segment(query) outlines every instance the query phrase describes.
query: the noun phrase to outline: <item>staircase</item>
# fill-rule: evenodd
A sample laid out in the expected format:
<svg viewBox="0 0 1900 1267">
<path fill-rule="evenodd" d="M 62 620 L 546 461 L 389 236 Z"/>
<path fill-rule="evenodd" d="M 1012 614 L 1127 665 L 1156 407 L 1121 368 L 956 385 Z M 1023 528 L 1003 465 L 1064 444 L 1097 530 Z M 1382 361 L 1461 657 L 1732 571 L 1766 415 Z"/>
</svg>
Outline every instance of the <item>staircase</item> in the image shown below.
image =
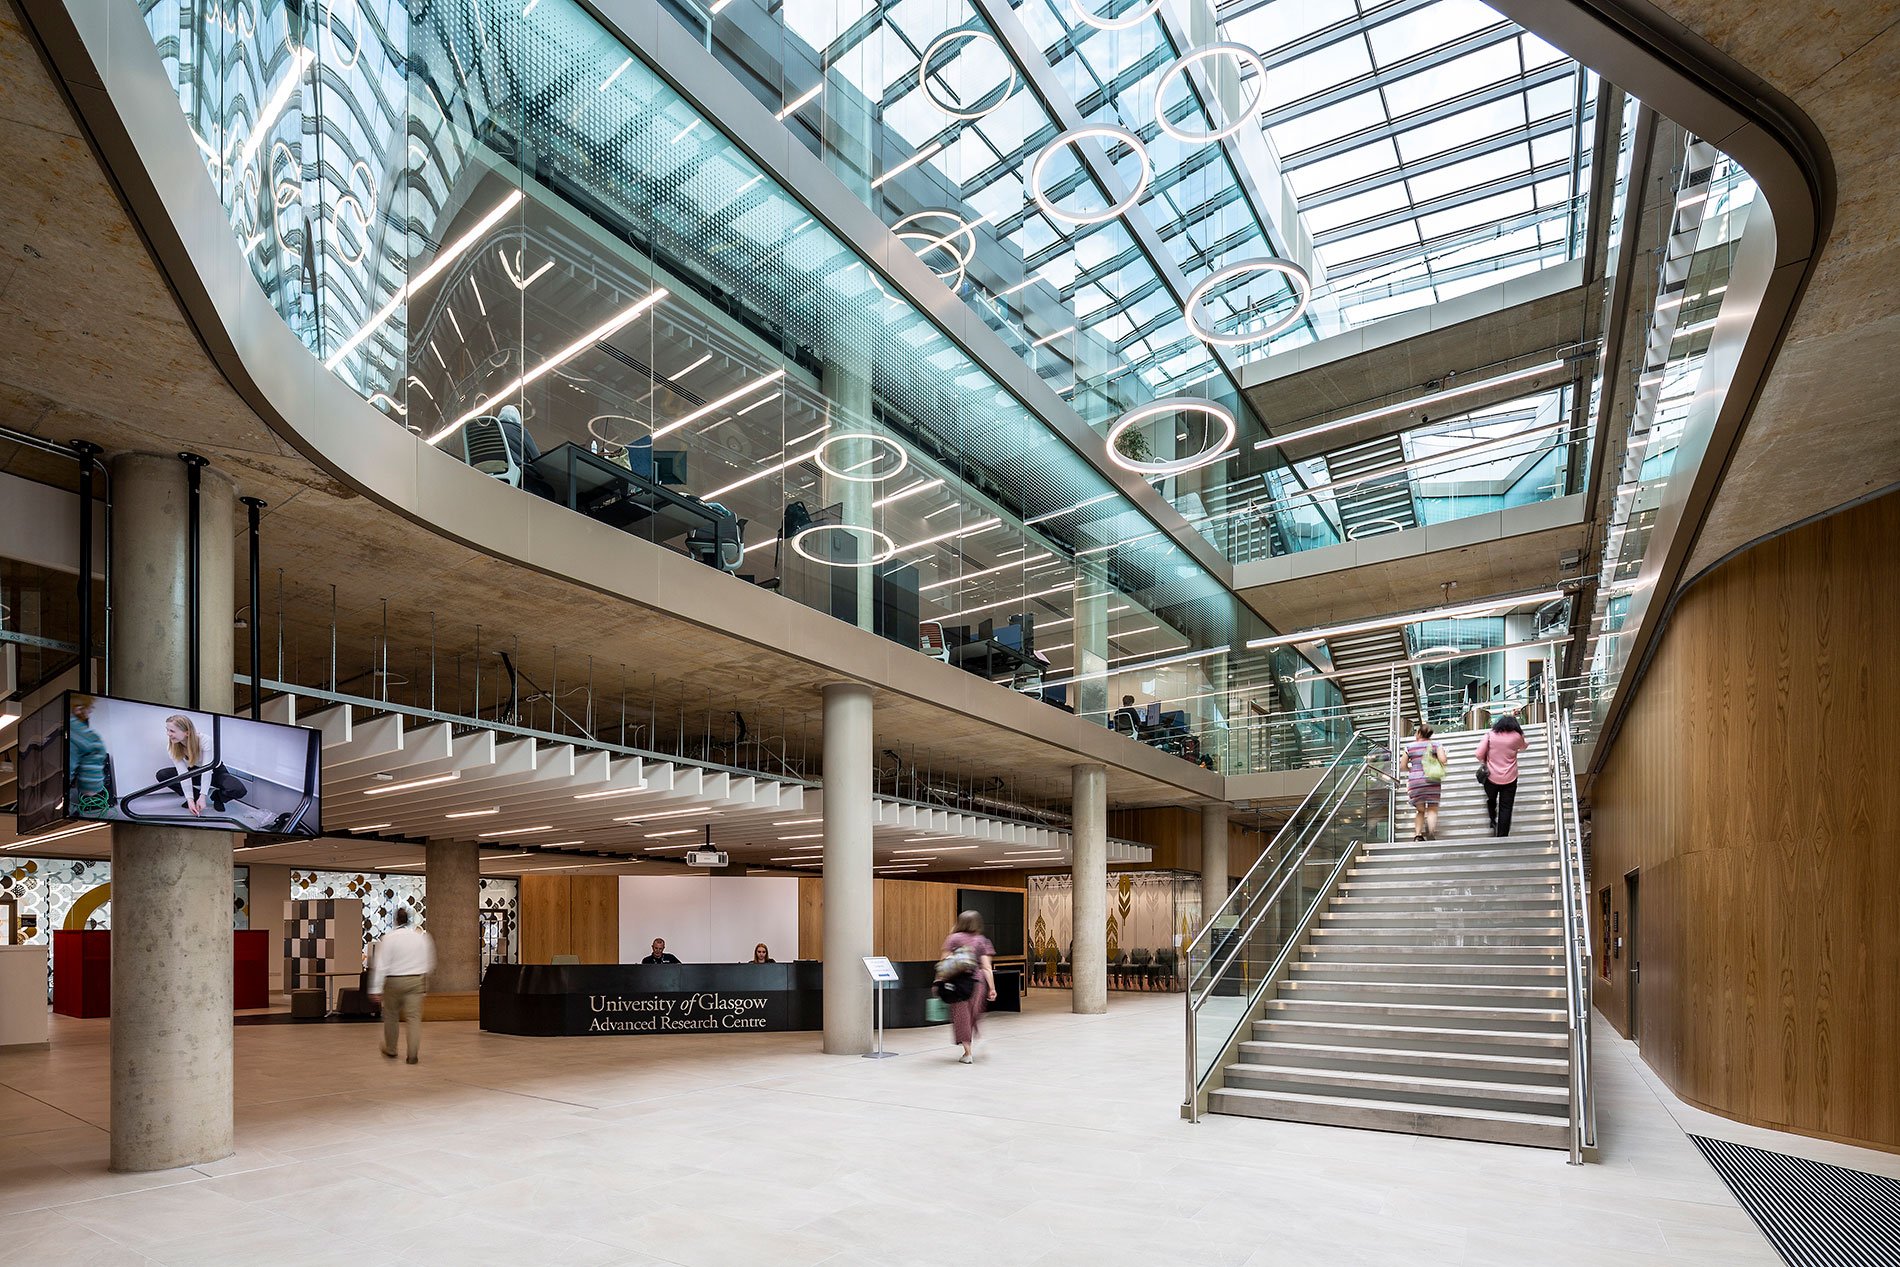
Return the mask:
<svg viewBox="0 0 1900 1267">
<path fill-rule="evenodd" d="M 1437 841 L 1366 844 L 1240 1050 L 1207 1106 L 1220 1113 L 1557 1148 L 1569 1147 L 1569 1070 L 1560 872 L 1541 728 L 1528 728 L 1512 837 L 1490 837 L 1473 754 L 1479 733 L 1439 736 L 1451 757 Z M 1410 836 L 1409 806 L 1401 802 L 1401 835 Z"/>
<path fill-rule="evenodd" d="M 1397 626 L 1329 639 L 1325 643 L 1333 668 L 1342 671 L 1402 663 L 1411 658 L 1403 628 Z M 1390 676 L 1384 673 L 1345 674 L 1336 680 L 1355 726 L 1377 742 L 1384 743 L 1389 725 Z M 1400 717 L 1408 720 L 1421 716 L 1415 675 L 1409 670 L 1402 673 L 1400 683 Z"/>
<path fill-rule="evenodd" d="M 1394 433 L 1330 452 L 1324 457 L 1329 477 L 1334 483 L 1349 486 L 1335 493 L 1344 539 L 1354 541 L 1418 526 L 1409 478 L 1403 468 L 1406 458 L 1402 438 Z M 1373 476 L 1358 483 L 1351 483 L 1369 474 Z"/>
</svg>

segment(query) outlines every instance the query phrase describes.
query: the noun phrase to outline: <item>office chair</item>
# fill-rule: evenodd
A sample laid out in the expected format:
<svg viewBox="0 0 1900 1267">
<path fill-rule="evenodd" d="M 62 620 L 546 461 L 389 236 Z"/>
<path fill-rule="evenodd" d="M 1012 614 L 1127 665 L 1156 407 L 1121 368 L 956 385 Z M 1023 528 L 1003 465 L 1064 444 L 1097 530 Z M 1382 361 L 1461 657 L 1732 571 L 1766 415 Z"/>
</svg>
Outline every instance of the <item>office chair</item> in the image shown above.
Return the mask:
<svg viewBox="0 0 1900 1267">
<path fill-rule="evenodd" d="M 947 663 L 949 659 L 949 649 L 944 626 L 941 622 L 927 621 L 919 623 L 919 648 L 926 654 L 934 658 Z"/>
<path fill-rule="evenodd" d="M 722 526 L 704 525 L 694 528 L 688 533 L 685 543 L 687 550 L 697 561 L 729 573 L 735 572 L 743 557 L 743 533 L 747 520 L 734 518 L 729 510 L 719 503 L 710 502 L 705 505 L 734 525 L 729 532 Z"/>
<path fill-rule="evenodd" d="M 1140 735 L 1134 716 L 1128 711 L 1124 709 L 1113 714 L 1111 724 L 1113 729 L 1129 737 L 1139 739 Z"/>
<path fill-rule="evenodd" d="M 462 434 L 465 462 L 473 468 L 498 480 L 518 488 L 522 482 L 522 466 L 498 419 L 492 416 L 484 416 L 472 420 L 463 427 Z"/>
</svg>

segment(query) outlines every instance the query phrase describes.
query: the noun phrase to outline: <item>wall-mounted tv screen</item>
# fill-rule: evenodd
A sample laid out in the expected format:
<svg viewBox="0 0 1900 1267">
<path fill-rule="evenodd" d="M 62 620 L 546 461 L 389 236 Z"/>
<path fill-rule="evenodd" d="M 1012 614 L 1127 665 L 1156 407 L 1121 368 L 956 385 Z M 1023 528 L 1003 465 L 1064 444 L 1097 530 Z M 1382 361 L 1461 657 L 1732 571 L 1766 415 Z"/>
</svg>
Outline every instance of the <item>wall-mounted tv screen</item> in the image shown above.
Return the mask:
<svg viewBox="0 0 1900 1267">
<path fill-rule="evenodd" d="M 320 835 L 320 732 L 313 729 L 70 691 L 21 722 L 19 831 L 29 833 L 73 819 L 207 828 L 213 830 L 314 837 Z"/>
</svg>

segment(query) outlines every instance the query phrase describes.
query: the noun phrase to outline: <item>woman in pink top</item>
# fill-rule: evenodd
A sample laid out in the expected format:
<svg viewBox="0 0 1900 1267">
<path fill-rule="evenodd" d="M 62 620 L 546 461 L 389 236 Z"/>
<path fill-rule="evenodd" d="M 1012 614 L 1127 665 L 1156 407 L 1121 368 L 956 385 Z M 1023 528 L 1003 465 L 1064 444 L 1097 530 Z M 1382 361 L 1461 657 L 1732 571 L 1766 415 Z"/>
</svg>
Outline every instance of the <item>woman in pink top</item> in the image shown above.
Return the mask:
<svg viewBox="0 0 1900 1267">
<path fill-rule="evenodd" d="M 1493 836 L 1509 836 L 1518 779 L 1518 754 L 1529 746 L 1517 718 L 1507 715 L 1498 718 L 1477 746 L 1476 755 L 1485 789 L 1487 812 Z"/>
<path fill-rule="evenodd" d="M 967 998 L 950 1004 L 954 1042 L 962 1047 L 959 1063 L 972 1064 L 974 1045 L 980 1034 L 981 1021 L 989 1003 L 997 998 L 993 966 L 994 947 L 982 931 L 982 921 L 979 912 L 972 910 L 960 913 L 954 929 L 944 943 L 942 955 L 946 959 L 960 952 L 970 961 L 974 988 Z"/>
</svg>

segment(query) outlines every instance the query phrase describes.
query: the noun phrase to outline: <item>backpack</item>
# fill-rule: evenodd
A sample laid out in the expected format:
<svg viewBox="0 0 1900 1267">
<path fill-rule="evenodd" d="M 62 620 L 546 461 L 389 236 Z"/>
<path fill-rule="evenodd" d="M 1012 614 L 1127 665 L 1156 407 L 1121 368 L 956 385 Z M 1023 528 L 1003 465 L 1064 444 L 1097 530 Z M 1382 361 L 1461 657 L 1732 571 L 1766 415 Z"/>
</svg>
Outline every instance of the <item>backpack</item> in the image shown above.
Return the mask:
<svg viewBox="0 0 1900 1267">
<path fill-rule="evenodd" d="M 975 954 L 966 946 L 960 946 L 946 954 L 937 964 L 933 993 L 946 1004 L 966 1001 L 972 997 L 976 989 L 978 964 Z"/>
</svg>

